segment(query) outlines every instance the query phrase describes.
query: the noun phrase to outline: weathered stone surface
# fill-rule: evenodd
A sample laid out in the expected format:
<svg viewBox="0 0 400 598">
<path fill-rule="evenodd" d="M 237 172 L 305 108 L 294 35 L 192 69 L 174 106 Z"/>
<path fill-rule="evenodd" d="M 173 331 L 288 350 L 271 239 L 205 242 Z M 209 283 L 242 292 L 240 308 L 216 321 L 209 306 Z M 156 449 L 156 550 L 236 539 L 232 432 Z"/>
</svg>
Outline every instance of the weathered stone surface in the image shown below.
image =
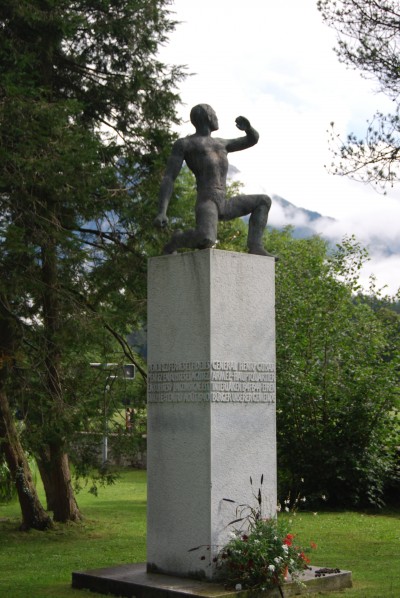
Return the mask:
<svg viewBox="0 0 400 598">
<path fill-rule="evenodd" d="M 212 578 L 214 568 L 208 564 L 218 548 L 226 542 L 229 522 L 235 518 L 234 507 L 223 498 L 254 504 L 249 478 L 256 484 L 264 473 L 263 495 L 266 513 L 274 513 L 276 506 L 275 354 L 274 289 L 274 259 L 240 253 L 205 250 L 198 252 L 154 258 L 149 261 L 148 310 L 148 356 L 149 378 L 148 427 L 148 562 L 150 570 L 182 576 Z M 197 545 L 211 546 L 210 550 L 188 552 Z"/>
</svg>

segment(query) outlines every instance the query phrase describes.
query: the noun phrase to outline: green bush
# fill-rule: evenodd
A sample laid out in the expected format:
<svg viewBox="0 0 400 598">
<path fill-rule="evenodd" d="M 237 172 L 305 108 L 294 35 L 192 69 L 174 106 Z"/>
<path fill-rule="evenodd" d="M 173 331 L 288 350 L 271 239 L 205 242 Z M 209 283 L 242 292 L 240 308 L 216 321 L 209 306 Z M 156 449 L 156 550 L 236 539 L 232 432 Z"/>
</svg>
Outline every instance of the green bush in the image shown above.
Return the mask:
<svg viewBox="0 0 400 598">
<path fill-rule="evenodd" d="M 282 257 L 276 268 L 278 466 L 280 475 L 280 498 L 301 493 L 313 504 L 324 502 L 331 506 L 359 506 L 370 505 L 381 507 L 384 503 L 386 486 L 396 484 L 396 447 L 400 445 L 397 409 L 399 396 L 400 334 L 400 316 L 393 310 L 373 308 L 361 293 L 358 282 L 359 272 L 367 254 L 354 239 L 346 239 L 330 254 L 326 243 L 317 237 L 305 240 L 295 240 L 287 230 L 286 233 L 271 232 L 269 244 L 271 250 Z M 379 307 L 379 294 L 372 281 L 371 293 Z"/>
</svg>

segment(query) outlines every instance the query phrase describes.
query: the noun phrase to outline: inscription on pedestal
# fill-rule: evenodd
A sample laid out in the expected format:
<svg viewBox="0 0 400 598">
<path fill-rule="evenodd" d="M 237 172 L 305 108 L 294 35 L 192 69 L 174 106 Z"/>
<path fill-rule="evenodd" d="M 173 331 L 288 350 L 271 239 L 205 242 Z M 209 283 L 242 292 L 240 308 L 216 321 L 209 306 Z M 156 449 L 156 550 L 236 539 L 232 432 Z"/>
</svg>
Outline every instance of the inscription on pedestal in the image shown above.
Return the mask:
<svg viewBox="0 0 400 598">
<path fill-rule="evenodd" d="M 148 401 L 153 403 L 170 402 L 234 402 L 238 403 L 251 402 L 258 402 L 275 403 L 275 364 L 262 362 L 208 361 L 197 361 L 195 362 L 167 363 L 158 363 L 149 365 L 148 382 Z"/>
</svg>

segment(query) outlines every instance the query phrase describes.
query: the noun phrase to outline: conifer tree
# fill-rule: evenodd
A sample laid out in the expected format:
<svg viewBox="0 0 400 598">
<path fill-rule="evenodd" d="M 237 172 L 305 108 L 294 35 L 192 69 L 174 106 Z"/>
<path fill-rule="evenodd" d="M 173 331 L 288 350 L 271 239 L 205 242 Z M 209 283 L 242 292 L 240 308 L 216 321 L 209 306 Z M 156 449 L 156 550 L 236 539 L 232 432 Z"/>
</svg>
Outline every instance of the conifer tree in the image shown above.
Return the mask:
<svg viewBox="0 0 400 598">
<path fill-rule="evenodd" d="M 1 346 L 3 362 L 12 365 L 4 382 L 5 396 L 20 396 L 30 404 L 26 411 L 27 439 L 31 429 L 37 437 L 33 444 L 46 467 L 53 493 L 52 507 L 56 521 L 78 520 L 81 516 L 73 493 L 66 446 L 69 433 L 81 415 L 70 364 L 79 362 L 78 340 L 95 336 L 94 328 L 107 325 L 119 339 L 143 312 L 144 259 L 147 251 L 146 232 L 154 186 L 171 138 L 170 125 L 175 119 L 176 96 L 175 85 L 182 75 L 182 69 L 165 65 L 157 58 L 158 47 L 166 41 L 175 24 L 168 11 L 169 0 L 4 0 L 0 7 L 0 245 L 1 296 L 4 300 L 1 318 L 19 332 L 7 347 Z M 128 309 L 120 313 L 115 302 L 119 295 L 140 288 L 141 298 L 130 304 L 131 322 L 124 322 Z"/>
</svg>

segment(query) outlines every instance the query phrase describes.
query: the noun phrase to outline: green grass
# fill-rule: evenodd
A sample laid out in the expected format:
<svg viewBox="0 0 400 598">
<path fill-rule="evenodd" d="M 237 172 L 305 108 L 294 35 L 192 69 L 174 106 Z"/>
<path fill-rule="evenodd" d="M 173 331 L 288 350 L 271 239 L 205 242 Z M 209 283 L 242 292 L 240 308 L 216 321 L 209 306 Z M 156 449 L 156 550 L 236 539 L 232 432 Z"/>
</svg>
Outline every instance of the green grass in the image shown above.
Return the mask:
<svg viewBox="0 0 400 598">
<path fill-rule="evenodd" d="M 82 524 L 57 525 L 54 531 L 40 532 L 33 530 L 27 533 L 18 531 L 18 526 L 20 519 L 18 502 L 0 506 L 0 596 L 6 598 L 48 598 L 81 598 L 87 593 L 70 588 L 72 571 L 104 567 L 110 565 L 145 561 L 146 521 L 146 473 L 142 471 L 123 471 L 116 485 L 101 489 L 97 498 L 83 490 L 78 495 L 78 502 L 85 518 Z M 43 500 L 42 490 L 39 486 L 40 495 Z M 89 593 L 93 597 L 99 594 Z"/>
<path fill-rule="evenodd" d="M 18 502 L 0 506 L 0 596 L 7 598 L 69 598 L 95 597 L 100 595 L 70 588 L 72 571 L 98 568 L 111 565 L 145 561 L 145 533 L 146 477 L 145 471 L 122 471 L 117 485 L 101 489 L 97 499 L 83 490 L 77 497 L 85 518 L 84 523 L 77 525 L 60 525 L 50 532 L 18 532 L 20 518 Z M 350 512 L 334 513 L 298 513 L 293 520 L 294 529 L 303 544 L 313 541 L 319 546 L 312 554 L 312 564 L 351 570 L 353 574 L 353 588 L 340 593 L 324 594 L 333 598 L 398 598 L 400 594 L 400 512 L 373 514 Z"/>
<path fill-rule="evenodd" d="M 294 520 L 295 529 L 302 541 L 308 542 L 315 541 L 318 547 L 311 555 L 313 565 L 338 568 L 352 571 L 353 588 L 342 592 L 333 592 L 326 595 L 332 598 L 342 597 L 373 598 L 400 598 L 400 512 L 387 512 L 376 514 L 357 512 L 346 512 L 326 513 L 322 512 L 315 515 L 311 513 L 298 513 Z"/>
</svg>

